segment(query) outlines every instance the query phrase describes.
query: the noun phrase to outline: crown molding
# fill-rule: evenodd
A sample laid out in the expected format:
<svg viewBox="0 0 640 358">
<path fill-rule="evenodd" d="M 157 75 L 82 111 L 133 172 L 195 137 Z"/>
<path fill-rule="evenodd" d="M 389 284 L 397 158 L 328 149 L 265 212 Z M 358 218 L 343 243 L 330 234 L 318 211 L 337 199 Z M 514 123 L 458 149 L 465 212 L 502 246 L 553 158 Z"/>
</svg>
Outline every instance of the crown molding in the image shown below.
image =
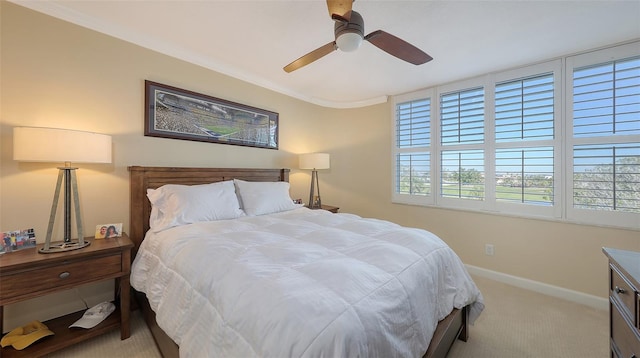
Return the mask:
<svg viewBox="0 0 640 358">
<path fill-rule="evenodd" d="M 107 35 L 161 53 L 208 69 L 252 84 L 261 87 L 319 106 L 340 109 L 364 107 L 387 102 L 389 96 L 381 96 L 363 100 L 347 102 L 341 102 L 306 96 L 302 94 L 232 66 L 214 61 L 197 53 L 159 40 L 113 24 L 94 17 L 89 16 L 52 1 L 32 0 L 21 1 L 17 0 L 6 0 L 12 3 Z"/>
</svg>

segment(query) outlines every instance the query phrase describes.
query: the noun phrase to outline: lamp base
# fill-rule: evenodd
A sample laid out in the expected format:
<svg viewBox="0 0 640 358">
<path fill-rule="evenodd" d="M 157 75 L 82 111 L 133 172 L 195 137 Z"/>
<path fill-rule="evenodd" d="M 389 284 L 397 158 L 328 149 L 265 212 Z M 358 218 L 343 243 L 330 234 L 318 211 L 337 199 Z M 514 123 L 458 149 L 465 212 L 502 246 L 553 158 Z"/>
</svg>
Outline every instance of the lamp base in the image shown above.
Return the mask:
<svg viewBox="0 0 640 358">
<path fill-rule="evenodd" d="M 81 249 L 90 245 L 91 241 L 80 242 L 76 240 L 75 241 L 56 243 L 58 244 L 51 244 L 47 250 L 43 247 L 38 250 L 38 252 L 43 254 L 64 252 Z"/>
<path fill-rule="evenodd" d="M 313 209 L 321 209 L 322 207 L 322 205 L 319 197 L 316 197 L 308 206 L 308 208 Z"/>
<path fill-rule="evenodd" d="M 308 208 L 313 209 L 320 209 L 322 205 L 321 204 L 320 192 L 318 179 L 318 175 L 317 170 L 314 169 L 312 172 Z M 317 195 L 315 195 L 316 189 L 317 191 Z"/>
</svg>

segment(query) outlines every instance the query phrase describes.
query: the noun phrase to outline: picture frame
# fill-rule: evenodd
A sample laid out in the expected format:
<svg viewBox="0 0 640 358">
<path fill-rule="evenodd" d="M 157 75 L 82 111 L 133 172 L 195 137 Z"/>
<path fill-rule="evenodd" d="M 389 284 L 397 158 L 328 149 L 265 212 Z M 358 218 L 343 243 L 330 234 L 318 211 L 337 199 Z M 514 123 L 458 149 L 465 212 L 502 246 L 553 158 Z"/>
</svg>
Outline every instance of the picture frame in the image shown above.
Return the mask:
<svg viewBox="0 0 640 358">
<path fill-rule="evenodd" d="M 279 113 L 245 105 L 190 91 L 154 82 L 145 79 L 145 115 L 144 132 L 146 136 L 236 145 L 272 149 L 278 149 Z"/>
<path fill-rule="evenodd" d="M 0 243 L 0 253 L 6 253 L 25 249 L 34 248 L 36 247 L 36 238 L 34 228 L 18 230 L 4 232 L 2 233 L 3 237 Z"/>
<path fill-rule="evenodd" d="M 110 224 L 101 224 L 96 226 L 95 234 L 94 235 L 95 239 L 107 239 L 117 237 L 122 237 L 122 229 L 123 223 L 112 223 Z"/>
</svg>

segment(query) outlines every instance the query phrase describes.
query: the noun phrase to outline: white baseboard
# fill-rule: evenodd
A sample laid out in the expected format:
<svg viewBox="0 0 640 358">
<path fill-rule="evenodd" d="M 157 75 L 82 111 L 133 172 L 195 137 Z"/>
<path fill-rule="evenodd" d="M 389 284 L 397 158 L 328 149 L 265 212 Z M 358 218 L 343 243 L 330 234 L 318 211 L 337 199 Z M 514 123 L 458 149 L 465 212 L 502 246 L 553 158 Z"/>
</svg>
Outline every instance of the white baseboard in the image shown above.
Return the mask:
<svg viewBox="0 0 640 358">
<path fill-rule="evenodd" d="M 470 265 L 465 265 L 470 274 L 488 278 L 500 282 L 536 292 L 559 298 L 585 305 L 596 309 L 605 310 L 609 310 L 609 301 L 608 299 L 552 285 L 532 280 L 498 272 Z"/>
</svg>

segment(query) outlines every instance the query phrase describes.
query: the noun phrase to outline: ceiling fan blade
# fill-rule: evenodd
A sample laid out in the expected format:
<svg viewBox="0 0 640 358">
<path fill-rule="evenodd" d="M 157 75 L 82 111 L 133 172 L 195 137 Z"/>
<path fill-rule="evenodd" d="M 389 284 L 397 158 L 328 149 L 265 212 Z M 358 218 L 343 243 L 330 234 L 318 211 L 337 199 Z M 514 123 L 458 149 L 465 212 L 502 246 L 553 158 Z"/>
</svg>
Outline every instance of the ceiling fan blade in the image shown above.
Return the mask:
<svg viewBox="0 0 640 358">
<path fill-rule="evenodd" d="M 350 19 L 352 7 L 353 0 L 327 0 L 327 5 L 330 17 L 335 20 L 348 22 Z"/>
<path fill-rule="evenodd" d="M 337 49 L 335 40 L 310 52 L 292 62 L 283 68 L 287 73 L 291 72 L 309 64 L 334 51 Z"/>
<path fill-rule="evenodd" d="M 367 35 L 364 39 L 386 52 L 396 57 L 415 65 L 420 65 L 432 60 L 433 58 L 421 50 L 407 42 L 395 36 L 381 30 L 377 30 Z"/>
</svg>

